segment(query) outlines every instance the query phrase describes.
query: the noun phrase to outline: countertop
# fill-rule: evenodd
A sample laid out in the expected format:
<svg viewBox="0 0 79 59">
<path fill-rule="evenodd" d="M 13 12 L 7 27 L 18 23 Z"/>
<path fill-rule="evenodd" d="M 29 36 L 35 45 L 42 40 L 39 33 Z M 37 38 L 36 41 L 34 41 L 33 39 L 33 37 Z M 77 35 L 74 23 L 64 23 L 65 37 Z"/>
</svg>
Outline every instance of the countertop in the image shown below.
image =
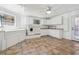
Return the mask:
<svg viewBox="0 0 79 59">
<path fill-rule="evenodd" d="M 63 30 L 63 28 L 39 28 L 42 29 L 50 29 L 59 30 Z"/>
<path fill-rule="evenodd" d="M 0 31 L 8 32 L 13 31 L 17 31 L 26 30 L 24 29 L 0 29 Z"/>
</svg>

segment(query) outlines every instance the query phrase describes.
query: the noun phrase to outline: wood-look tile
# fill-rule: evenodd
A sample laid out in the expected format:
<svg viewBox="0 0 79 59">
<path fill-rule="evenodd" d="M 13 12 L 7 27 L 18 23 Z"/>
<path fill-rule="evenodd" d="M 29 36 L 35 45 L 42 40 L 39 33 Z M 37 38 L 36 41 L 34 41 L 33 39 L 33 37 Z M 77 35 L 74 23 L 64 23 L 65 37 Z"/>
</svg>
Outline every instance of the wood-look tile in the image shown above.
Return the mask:
<svg viewBox="0 0 79 59">
<path fill-rule="evenodd" d="M 30 39 L 24 40 L 26 41 L 21 42 L 16 45 L 14 45 L 14 46 L 9 48 L 5 51 L 3 52 L 6 52 L 7 55 L 10 55 L 21 54 L 21 53 L 25 55 L 32 55 L 30 54 L 37 55 L 44 55 L 42 54 L 51 55 L 66 55 L 79 54 L 79 43 L 77 43 L 73 41 L 65 39 L 59 39 L 51 37 L 45 36 L 43 37 Z"/>
</svg>

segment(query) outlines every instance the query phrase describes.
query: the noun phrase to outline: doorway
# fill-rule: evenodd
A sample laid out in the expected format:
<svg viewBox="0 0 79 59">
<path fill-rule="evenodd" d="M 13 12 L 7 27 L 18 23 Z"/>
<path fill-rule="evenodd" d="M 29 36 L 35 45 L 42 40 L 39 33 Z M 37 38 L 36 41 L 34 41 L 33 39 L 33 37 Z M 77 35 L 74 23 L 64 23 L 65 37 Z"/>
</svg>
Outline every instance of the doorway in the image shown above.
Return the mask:
<svg viewBox="0 0 79 59">
<path fill-rule="evenodd" d="M 72 18 L 72 39 L 78 41 L 79 41 L 79 16 L 75 17 L 74 18 L 73 20 Z"/>
</svg>

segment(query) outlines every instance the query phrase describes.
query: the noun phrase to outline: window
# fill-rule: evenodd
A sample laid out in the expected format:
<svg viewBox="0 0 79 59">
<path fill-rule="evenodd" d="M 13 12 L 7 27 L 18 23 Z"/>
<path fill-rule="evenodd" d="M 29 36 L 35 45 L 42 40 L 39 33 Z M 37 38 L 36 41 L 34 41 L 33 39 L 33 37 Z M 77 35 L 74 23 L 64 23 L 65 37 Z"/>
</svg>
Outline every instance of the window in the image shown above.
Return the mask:
<svg viewBox="0 0 79 59">
<path fill-rule="evenodd" d="M 79 36 L 79 17 L 75 19 L 75 30 L 74 34 L 77 36 Z"/>
<path fill-rule="evenodd" d="M 1 15 L 0 16 L 0 28 L 2 25 L 2 21 L 3 19 Z"/>
<path fill-rule="evenodd" d="M 4 25 L 14 25 L 14 17 L 9 15 L 5 15 L 3 16 L 4 20 L 3 21 Z"/>
<path fill-rule="evenodd" d="M 0 26 L 7 25 L 14 25 L 14 17 L 9 15 L 4 14 L 3 17 L 1 14 L 0 17 Z"/>
</svg>

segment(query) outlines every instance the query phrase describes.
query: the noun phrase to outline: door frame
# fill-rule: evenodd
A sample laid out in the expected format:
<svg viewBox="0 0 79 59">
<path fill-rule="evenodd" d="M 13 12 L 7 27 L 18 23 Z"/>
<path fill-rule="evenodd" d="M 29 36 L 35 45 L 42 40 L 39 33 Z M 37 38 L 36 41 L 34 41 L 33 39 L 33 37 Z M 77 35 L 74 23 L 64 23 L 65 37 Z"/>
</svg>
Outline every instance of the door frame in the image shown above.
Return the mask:
<svg viewBox="0 0 79 59">
<path fill-rule="evenodd" d="M 71 39 L 74 40 L 79 41 L 79 40 L 76 39 L 74 35 L 74 31 L 75 19 L 77 17 L 79 17 L 79 14 L 71 16 Z"/>
</svg>

